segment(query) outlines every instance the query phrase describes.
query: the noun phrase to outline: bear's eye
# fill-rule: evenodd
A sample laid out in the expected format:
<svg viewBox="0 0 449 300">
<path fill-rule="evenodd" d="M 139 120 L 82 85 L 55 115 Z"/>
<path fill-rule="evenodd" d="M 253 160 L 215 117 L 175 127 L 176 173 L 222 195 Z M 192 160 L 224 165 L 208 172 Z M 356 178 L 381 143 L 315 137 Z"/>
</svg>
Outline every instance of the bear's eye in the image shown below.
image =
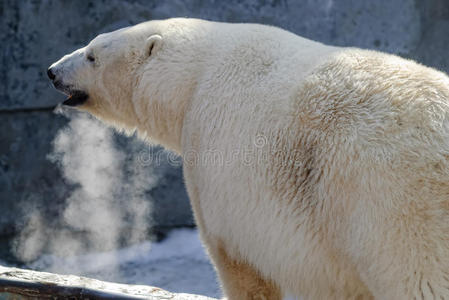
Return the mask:
<svg viewBox="0 0 449 300">
<path fill-rule="evenodd" d="M 92 54 L 88 54 L 90 55 L 87 55 L 87 60 L 91 62 L 95 62 L 95 58 Z"/>
</svg>

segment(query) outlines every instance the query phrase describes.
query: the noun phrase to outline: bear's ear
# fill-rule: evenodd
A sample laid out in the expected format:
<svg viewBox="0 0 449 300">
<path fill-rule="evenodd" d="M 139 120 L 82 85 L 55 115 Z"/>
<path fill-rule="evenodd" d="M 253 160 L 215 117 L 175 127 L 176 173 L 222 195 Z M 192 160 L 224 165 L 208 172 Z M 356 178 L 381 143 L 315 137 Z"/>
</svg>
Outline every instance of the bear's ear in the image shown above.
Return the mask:
<svg viewBox="0 0 449 300">
<path fill-rule="evenodd" d="M 156 34 L 154 34 L 147 39 L 146 44 L 146 52 L 148 56 L 150 56 L 155 53 L 161 48 L 162 44 L 162 38 L 160 35 Z"/>
</svg>

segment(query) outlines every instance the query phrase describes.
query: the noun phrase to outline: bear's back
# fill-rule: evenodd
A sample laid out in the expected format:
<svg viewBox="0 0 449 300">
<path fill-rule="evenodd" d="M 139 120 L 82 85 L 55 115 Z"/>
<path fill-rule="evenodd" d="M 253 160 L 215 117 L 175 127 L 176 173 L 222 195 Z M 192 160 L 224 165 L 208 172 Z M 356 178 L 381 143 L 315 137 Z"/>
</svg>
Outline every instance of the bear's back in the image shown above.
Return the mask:
<svg viewBox="0 0 449 300">
<path fill-rule="evenodd" d="M 314 69 L 300 85 L 298 92 L 295 96 L 295 111 L 302 125 L 310 128 L 345 137 L 349 139 L 382 144 L 383 142 L 393 144 L 392 138 L 408 145 L 413 141 L 419 144 L 441 142 L 438 148 L 449 149 L 449 78 L 443 73 L 411 61 L 396 56 L 373 51 L 348 48 L 337 53 Z M 432 135 L 435 139 L 433 141 L 424 139 Z M 408 135 L 405 141 L 402 135 Z"/>
</svg>

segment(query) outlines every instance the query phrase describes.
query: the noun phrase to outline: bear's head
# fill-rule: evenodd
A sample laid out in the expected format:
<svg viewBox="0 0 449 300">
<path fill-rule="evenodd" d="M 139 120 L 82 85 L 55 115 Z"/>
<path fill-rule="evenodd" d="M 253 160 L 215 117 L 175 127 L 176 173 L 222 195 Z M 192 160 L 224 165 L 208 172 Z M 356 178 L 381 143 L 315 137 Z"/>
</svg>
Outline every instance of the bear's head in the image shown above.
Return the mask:
<svg viewBox="0 0 449 300">
<path fill-rule="evenodd" d="M 48 68 L 48 75 L 57 89 L 69 97 L 62 104 L 87 111 L 100 119 L 127 131 L 137 130 L 140 134 L 175 150 L 179 147 L 179 143 L 185 107 L 192 95 L 203 57 L 197 46 L 201 30 L 194 29 L 205 22 L 200 20 L 179 18 L 160 21 L 150 21 L 97 36 L 86 46 L 63 57 Z"/>
</svg>

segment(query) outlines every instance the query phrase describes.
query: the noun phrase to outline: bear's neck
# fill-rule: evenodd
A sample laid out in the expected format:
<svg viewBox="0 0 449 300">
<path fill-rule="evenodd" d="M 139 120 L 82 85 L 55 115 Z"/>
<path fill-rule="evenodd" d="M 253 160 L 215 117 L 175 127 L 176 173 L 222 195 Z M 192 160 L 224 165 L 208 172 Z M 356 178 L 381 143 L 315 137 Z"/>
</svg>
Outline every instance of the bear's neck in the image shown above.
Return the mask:
<svg viewBox="0 0 449 300">
<path fill-rule="evenodd" d="M 216 56 L 211 50 L 214 42 L 206 31 L 196 32 L 194 39 L 190 32 L 178 32 L 180 37 L 170 37 L 177 42 L 177 47 L 168 47 L 159 53 L 158 57 L 150 67 L 151 71 L 142 73 L 138 82 L 138 86 L 133 95 L 133 101 L 138 124 L 138 130 L 144 137 L 180 154 L 182 153 L 181 141 L 182 137 L 184 118 L 186 111 L 189 107 L 201 77 L 210 62 L 216 60 Z M 189 34 L 188 38 L 181 36 L 184 34 Z"/>
<path fill-rule="evenodd" d="M 135 95 L 134 100 L 134 104 L 137 121 L 137 128 L 140 136 L 152 143 L 160 144 L 166 148 L 180 154 L 182 153 L 181 145 L 182 131 L 185 112 L 193 95 L 194 87 L 194 83 L 190 83 L 181 88 L 165 91 L 160 95 L 155 88 L 147 87 L 143 88 L 143 93 Z"/>
</svg>

